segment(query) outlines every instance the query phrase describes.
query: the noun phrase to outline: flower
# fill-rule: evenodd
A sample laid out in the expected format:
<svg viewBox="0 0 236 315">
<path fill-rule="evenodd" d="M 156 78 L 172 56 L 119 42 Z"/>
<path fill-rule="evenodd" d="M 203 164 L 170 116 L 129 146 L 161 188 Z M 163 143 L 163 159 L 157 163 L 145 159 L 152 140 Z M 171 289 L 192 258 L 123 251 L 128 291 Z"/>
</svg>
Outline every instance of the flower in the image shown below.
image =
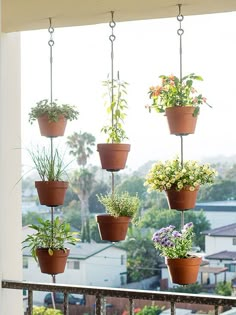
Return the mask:
<svg viewBox="0 0 236 315">
<path fill-rule="evenodd" d="M 196 161 L 192 160 L 188 160 L 182 163 L 177 156 L 174 160 L 168 160 L 164 162 L 158 162 L 154 164 L 149 172 L 146 177 L 144 185 L 149 186 L 148 191 L 152 191 L 156 190 L 162 192 L 163 190 L 174 189 L 178 191 L 185 189 L 192 191 L 204 184 L 212 184 L 217 174 L 216 170 L 210 167 L 210 164 L 200 164 Z"/>
<path fill-rule="evenodd" d="M 175 226 L 170 225 L 157 231 L 153 234 L 152 240 L 156 249 L 159 250 L 161 256 L 169 258 L 187 258 L 190 256 L 189 252 L 191 249 L 194 235 L 193 230 L 193 224 L 194 223 L 190 222 L 185 224 L 182 230 L 180 231 L 175 230 Z"/>
<path fill-rule="evenodd" d="M 195 107 L 194 115 L 196 116 L 199 112 L 199 105 L 204 104 L 204 103 L 211 107 L 207 102 L 205 97 L 198 93 L 196 89 L 193 86 L 194 80 L 203 81 L 202 77 L 192 73 L 185 76 L 181 80 L 177 77 L 173 75 L 168 76 L 162 75 L 158 77 L 162 79 L 162 84 L 158 86 L 151 86 L 148 93 L 150 98 L 152 102 L 151 106 L 148 106 L 150 112 L 151 108 L 153 108 L 159 113 L 165 112 L 165 109 L 169 107 L 182 106 L 190 106 Z"/>
</svg>

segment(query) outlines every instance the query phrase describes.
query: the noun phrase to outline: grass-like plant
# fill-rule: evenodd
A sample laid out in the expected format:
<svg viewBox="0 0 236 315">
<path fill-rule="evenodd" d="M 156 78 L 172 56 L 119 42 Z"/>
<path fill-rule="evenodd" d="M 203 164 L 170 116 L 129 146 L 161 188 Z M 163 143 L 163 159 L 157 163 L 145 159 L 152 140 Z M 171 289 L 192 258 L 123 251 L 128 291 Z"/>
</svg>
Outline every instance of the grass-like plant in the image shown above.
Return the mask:
<svg viewBox="0 0 236 315">
<path fill-rule="evenodd" d="M 58 149 L 55 149 L 53 153 L 49 152 L 44 146 L 42 149 L 28 150 L 29 153 L 31 157 L 35 167 L 42 181 L 62 181 L 64 176 L 66 175 L 66 168 L 69 164 L 65 165 L 63 161 L 63 157 L 61 157 L 58 151 Z"/>
</svg>

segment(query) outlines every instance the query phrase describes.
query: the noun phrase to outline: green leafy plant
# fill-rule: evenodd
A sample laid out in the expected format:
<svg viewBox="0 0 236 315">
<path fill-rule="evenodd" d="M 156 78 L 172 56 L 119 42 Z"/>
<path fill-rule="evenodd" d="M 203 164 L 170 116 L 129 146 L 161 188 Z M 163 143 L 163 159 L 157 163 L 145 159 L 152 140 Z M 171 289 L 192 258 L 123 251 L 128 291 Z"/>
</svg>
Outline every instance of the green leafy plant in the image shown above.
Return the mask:
<svg viewBox="0 0 236 315">
<path fill-rule="evenodd" d="M 124 192 L 119 194 L 116 193 L 104 195 L 97 195 L 98 201 L 105 206 L 106 210 L 107 213 L 115 217 L 124 216 L 126 216 L 131 217 L 133 222 L 137 219 L 138 210 L 140 205 L 140 201 L 136 193 L 136 196 L 131 196 L 128 192 Z"/>
<path fill-rule="evenodd" d="M 47 115 L 50 122 L 54 122 L 58 121 L 60 115 L 63 115 L 66 119 L 70 121 L 75 120 L 78 118 L 79 112 L 75 107 L 68 104 L 58 104 L 56 99 L 52 102 L 51 103 L 48 99 L 44 99 L 36 103 L 36 106 L 32 107 L 30 112 L 29 113 L 29 122 L 32 124 L 39 117 L 44 116 L 42 115 Z"/>
<path fill-rule="evenodd" d="M 105 103 L 106 111 L 109 117 L 109 124 L 102 127 L 101 132 L 104 132 L 107 136 L 107 143 L 120 143 L 124 140 L 128 138 L 124 129 L 124 120 L 127 115 L 126 112 L 127 108 L 127 101 L 124 99 L 127 94 L 127 87 L 128 83 L 120 80 L 118 75 L 118 79 L 110 80 L 103 81 L 103 86 L 107 87 L 107 92 L 104 96 L 108 97 Z"/>
<path fill-rule="evenodd" d="M 219 295 L 226 296 L 231 296 L 232 294 L 232 286 L 230 282 L 218 282 L 215 289 L 215 293 Z"/>
<path fill-rule="evenodd" d="M 161 307 L 157 305 L 149 305 L 151 306 L 145 305 L 138 313 L 137 311 L 137 315 L 158 315 L 165 309 L 164 305 L 163 307 Z"/>
<path fill-rule="evenodd" d="M 66 244 L 70 244 L 75 245 L 79 240 L 78 236 L 78 232 L 70 232 L 70 223 L 62 222 L 58 216 L 52 222 L 49 220 L 44 220 L 38 217 L 38 224 L 32 224 L 28 226 L 35 231 L 35 233 L 27 236 L 23 243 L 24 244 L 23 249 L 29 247 L 32 255 L 37 262 L 37 257 L 36 252 L 37 248 L 43 248 L 48 249 L 49 255 L 53 255 L 53 250 L 66 250 Z"/>
<path fill-rule="evenodd" d="M 155 232 L 152 238 L 155 248 L 159 251 L 160 255 L 169 258 L 186 258 L 190 257 L 189 252 L 191 249 L 194 235 L 193 228 L 193 224 L 194 223 L 190 222 L 185 224 L 182 230 L 180 231 L 175 230 L 175 226 L 171 225 L 164 227 L 159 230 Z"/>
<path fill-rule="evenodd" d="M 48 150 L 44 147 L 40 149 L 38 148 L 34 150 L 28 150 L 29 153 L 31 157 L 35 167 L 42 181 L 61 181 L 62 179 L 66 174 L 66 167 L 69 165 L 64 165 L 63 160 L 63 156 L 62 158 L 59 154 L 58 149 L 55 149 L 53 153 L 46 151 Z"/>
<path fill-rule="evenodd" d="M 208 184 L 212 184 L 217 174 L 215 169 L 211 168 L 209 164 L 199 164 L 197 161 L 191 160 L 184 161 L 182 164 L 178 156 L 177 158 L 163 162 L 158 162 L 154 164 L 149 172 L 146 177 L 144 185 L 149 186 L 148 191 L 154 191 L 156 190 L 162 192 L 163 190 L 174 189 L 179 191 L 185 189 L 192 191 L 196 189 L 200 185 Z"/>
<path fill-rule="evenodd" d="M 177 77 L 173 75 L 168 76 L 164 75 L 158 76 L 162 81 L 161 85 L 155 86 L 151 86 L 148 93 L 149 97 L 152 101 L 151 106 L 148 106 L 149 110 L 153 109 L 160 113 L 165 112 L 165 109 L 169 107 L 182 106 L 190 106 L 195 107 L 194 114 L 195 116 L 198 115 L 200 109 L 199 105 L 206 104 L 211 107 L 207 102 L 205 97 L 198 93 L 198 92 L 193 86 L 194 81 L 203 81 L 202 77 L 193 73 L 185 76 L 181 80 Z"/>
<path fill-rule="evenodd" d="M 54 309 L 50 308 L 47 308 L 43 306 L 37 307 L 39 306 L 34 306 L 33 309 L 33 315 L 62 315 L 63 313 L 62 314 L 61 310 Z"/>
</svg>

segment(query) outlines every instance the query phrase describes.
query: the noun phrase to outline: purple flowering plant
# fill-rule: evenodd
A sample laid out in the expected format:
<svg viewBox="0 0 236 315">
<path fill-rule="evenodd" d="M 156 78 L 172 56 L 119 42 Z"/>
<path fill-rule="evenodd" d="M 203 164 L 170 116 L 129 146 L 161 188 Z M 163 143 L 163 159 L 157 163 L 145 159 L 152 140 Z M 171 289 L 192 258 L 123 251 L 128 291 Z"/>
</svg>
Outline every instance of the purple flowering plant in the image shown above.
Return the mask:
<svg viewBox="0 0 236 315">
<path fill-rule="evenodd" d="M 159 251 L 161 256 L 168 258 L 187 258 L 191 256 L 189 253 L 191 249 L 194 235 L 193 228 L 193 224 L 194 223 L 190 222 L 185 224 L 181 231 L 177 231 L 173 225 L 171 225 L 162 228 L 154 233 L 152 240 L 153 240 L 155 248 Z"/>
</svg>

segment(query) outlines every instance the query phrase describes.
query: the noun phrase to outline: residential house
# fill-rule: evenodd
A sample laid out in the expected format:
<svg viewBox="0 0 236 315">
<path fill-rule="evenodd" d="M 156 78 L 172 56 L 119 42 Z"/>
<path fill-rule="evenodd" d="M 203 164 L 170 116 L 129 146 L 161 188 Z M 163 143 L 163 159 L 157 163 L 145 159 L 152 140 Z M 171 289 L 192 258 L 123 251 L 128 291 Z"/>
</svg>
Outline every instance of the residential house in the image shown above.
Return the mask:
<svg viewBox="0 0 236 315">
<path fill-rule="evenodd" d="M 224 269 L 224 267 L 226 271 L 217 276 L 217 281 L 230 281 L 235 278 L 236 272 L 235 274 L 236 268 L 236 223 L 235 223 L 219 227 L 202 233 L 205 235 L 205 246 L 206 252 L 205 259 L 209 262 L 209 266 L 212 267 Z M 215 283 L 216 279 L 216 274 L 209 274 L 209 283 Z"/>
</svg>

